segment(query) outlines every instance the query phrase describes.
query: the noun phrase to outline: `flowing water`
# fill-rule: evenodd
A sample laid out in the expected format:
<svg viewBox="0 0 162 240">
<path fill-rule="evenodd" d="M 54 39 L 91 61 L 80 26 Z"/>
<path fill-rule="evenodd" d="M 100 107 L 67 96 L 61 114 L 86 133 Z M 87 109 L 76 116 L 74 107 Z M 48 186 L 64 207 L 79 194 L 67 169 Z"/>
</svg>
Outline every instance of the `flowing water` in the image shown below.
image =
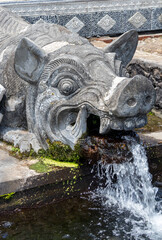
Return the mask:
<svg viewBox="0 0 162 240">
<path fill-rule="evenodd" d="M 90 190 L 88 193 L 82 194 L 80 198 L 75 198 L 57 203 L 38 209 L 16 210 L 12 215 L 0 216 L 0 239 L 21 240 L 59 240 L 63 239 L 80 240 L 162 240 L 162 207 L 160 199 L 157 198 L 157 188 L 153 188 L 151 184 L 151 175 L 149 174 L 147 160 L 144 148 L 132 138 L 127 137 L 128 146 L 133 156 L 134 160 L 120 164 L 115 163 L 109 164 L 100 161 L 96 167 L 97 171 L 96 177 L 98 182 L 98 187 L 93 191 Z"/>
<path fill-rule="evenodd" d="M 106 164 L 102 162 L 98 162 L 97 175 L 100 180 L 100 184 L 98 188 L 92 194 L 92 199 L 100 198 L 102 204 L 108 208 L 115 206 L 119 208 L 116 210 L 120 213 L 127 210 L 127 217 L 122 220 L 126 224 L 119 226 L 118 221 L 114 230 L 114 235 L 119 236 L 121 231 L 125 231 L 126 235 L 130 237 L 130 239 L 141 239 L 162 240 L 162 206 L 161 201 L 157 201 L 156 197 L 158 189 L 153 187 L 151 183 L 151 175 L 149 172 L 146 154 L 144 148 L 132 138 L 127 137 L 128 144 L 133 156 L 133 162 L 126 162 L 122 164 Z M 125 227 L 127 224 L 131 226 L 131 231 L 129 228 L 128 232 Z"/>
</svg>

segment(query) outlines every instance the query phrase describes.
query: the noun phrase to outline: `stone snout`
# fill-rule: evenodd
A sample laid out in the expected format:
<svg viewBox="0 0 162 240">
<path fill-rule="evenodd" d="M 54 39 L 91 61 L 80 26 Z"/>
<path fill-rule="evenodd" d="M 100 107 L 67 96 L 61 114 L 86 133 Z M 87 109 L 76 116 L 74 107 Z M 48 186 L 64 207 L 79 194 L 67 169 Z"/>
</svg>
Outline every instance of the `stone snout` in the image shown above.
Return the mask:
<svg viewBox="0 0 162 240">
<path fill-rule="evenodd" d="M 104 101 L 109 110 L 109 116 L 107 117 L 111 123 L 108 128 L 101 129 L 100 133 L 104 134 L 110 128 L 117 130 L 132 130 L 132 129 L 144 126 L 147 122 L 147 118 L 146 114 L 151 110 L 154 105 L 156 97 L 155 91 L 153 87 L 151 82 L 146 78 L 142 76 L 138 75 L 130 79 L 129 78 L 116 77 L 113 82 L 111 87 L 109 91 L 105 93 Z"/>
</svg>

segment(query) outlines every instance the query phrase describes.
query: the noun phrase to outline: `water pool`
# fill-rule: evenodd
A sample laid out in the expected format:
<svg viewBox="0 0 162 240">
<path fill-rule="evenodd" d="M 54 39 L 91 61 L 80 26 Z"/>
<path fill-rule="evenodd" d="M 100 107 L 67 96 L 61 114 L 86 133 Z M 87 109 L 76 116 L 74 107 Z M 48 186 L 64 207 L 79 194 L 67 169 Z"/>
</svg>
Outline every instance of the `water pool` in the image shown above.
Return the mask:
<svg viewBox="0 0 162 240">
<path fill-rule="evenodd" d="M 148 161 L 143 147 L 133 140 L 130 147 L 133 156 L 134 162 L 126 162 L 122 164 L 106 164 L 100 163 L 96 166 L 98 170 L 95 176 L 98 180 L 98 187 L 94 190 L 83 194 L 78 198 L 73 198 L 35 209 L 17 209 L 13 212 L 9 214 L 0 216 L 0 238 L 12 240 L 60 240 L 64 239 L 77 240 L 162 240 L 162 190 L 157 194 L 157 188 L 152 187 L 151 180 L 151 176 L 148 170 Z"/>
</svg>

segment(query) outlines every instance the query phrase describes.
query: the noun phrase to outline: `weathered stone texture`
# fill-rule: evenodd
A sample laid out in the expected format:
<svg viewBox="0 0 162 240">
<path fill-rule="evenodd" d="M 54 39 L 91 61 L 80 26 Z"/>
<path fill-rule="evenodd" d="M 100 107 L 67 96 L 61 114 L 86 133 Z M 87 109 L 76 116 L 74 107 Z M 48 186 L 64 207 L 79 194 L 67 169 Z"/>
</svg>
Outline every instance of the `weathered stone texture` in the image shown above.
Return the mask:
<svg viewBox="0 0 162 240">
<path fill-rule="evenodd" d="M 115 0 L 112 1 L 108 0 L 102 0 L 98 1 L 92 0 L 80 0 L 82 1 L 74 0 L 65 1 L 63 0 L 59 1 L 55 0 L 37 1 L 23 1 L 15 3 L 11 0 L 0 3 L 1 5 L 20 16 L 31 23 L 34 23 L 40 19 L 42 19 L 50 23 L 55 23 L 60 25 L 67 26 L 71 31 L 78 32 L 82 36 L 86 37 L 99 36 L 111 34 L 119 34 L 135 28 L 138 32 L 156 30 L 160 30 L 162 26 L 161 16 L 162 2 L 161 0 L 139 0 L 141 1 L 133 0 L 121 0 L 123 1 Z"/>
</svg>

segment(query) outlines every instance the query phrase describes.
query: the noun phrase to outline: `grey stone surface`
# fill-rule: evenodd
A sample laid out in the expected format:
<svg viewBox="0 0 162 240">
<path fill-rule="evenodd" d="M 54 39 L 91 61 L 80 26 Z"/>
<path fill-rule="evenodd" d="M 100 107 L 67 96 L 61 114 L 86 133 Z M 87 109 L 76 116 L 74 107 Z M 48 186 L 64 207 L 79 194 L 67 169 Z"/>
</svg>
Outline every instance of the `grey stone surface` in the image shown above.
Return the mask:
<svg viewBox="0 0 162 240">
<path fill-rule="evenodd" d="M 67 24 L 67 19 L 69 21 L 75 17 L 85 24 L 84 27 L 79 33 L 82 36 L 93 36 L 109 34 L 116 34 L 123 33 L 130 29 L 135 28 L 139 31 L 161 30 L 161 23 L 159 19 L 161 14 L 162 2 L 161 0 L 139 0 L 141 1 L 133 0 L 123 0 L 122 2 L 118 0 L 112 0 L 114 1 L 107 0 L 97 1 L 93 0 L 85 1 L 52 1 L 48 0 L 44 1 L 8 1 L 2 0 L 1 5 L 20 16 L 22 16 L 31 23 L 35 23 L 39 18 L 43 18 L 44 20 L 49 22 L 58 23 L 64 26 Z M 107 26 L 103 28 L 96 24 L 101 21 L 101 19 L 107 15 L 111 17 L 113 23 L 116 22 L 116 23 L 112 28 L 112 22 L 109 27 L 107 19 Z M 102 17 L 99 17 L 101 13 Z M 77 18 L 79 14 L 80 18 Z M 137 22 L 139 18 L 140 22 Z M 73 31 L 76 32 L 76 29 Z M 142 17 L 138 16 L 142 15 Z"/>
<path fill-rule="evenodd" d="M 134 10 L 134 9 L 127 12 L 127 11 L 124 12 L 122 18 L 122 23 L 124 24 L 123 28 L 124 26 L 125 31 L 127 31 L 133 28 L 134 29 L 135 29 L 139 32 L 146 31 L 150 29 L 151 31 L 151 11 L 153 11 L 149 8 L 144 8 L 146 9 L 139 9 L 138 11 Z M 140 17 L 142 20 L 139 19 L 139 15 Z"/>
<path fill-rule="evenodd" d="M 18 199 L 16 199 L 14 204 L 14 208 L 16 207 L 18 202 L 21 203 L 20 198 L 24 199 L 27 198 L 27 202 L 30 202 L 31 207 L 37 197 L 35 191 L 39 191 L 38 195 L 42 197 L 43 203 L 51 193 L 47 191 L 49 186 L 55 185 L 61 194 L 56 197 L 55 189 L 52 190 L 53 194 L 52 195 L 52 201 L 55 197 L 59 200 L 67 193 L 74 192 L 74 184 L 77 188 L 77 193 L 83 191 L 84 186 L 84 182 L 87 182 L 87 189 L 89 185 L 89 181 L 91 178 L 91 171 L 90 167 L 76 167 L 72 166 L 62 167 L 57 167 L 53 168 L 50 172 L 38 173 L 35 171 L 30 169 L 30 165 L 37 163 L 39 161 L 36 159 L 29 159 L 21 160 L 8 154 L 9 148 L 5 143 L 0 142 L 0 196 L 6 194 L 10 193 L 14 193 L 14 198 L 18 192 Z M 0 202 L 0 211 L 5 210 L 3 205 L 6 201 L 2 201 L 2 196 Z M 9 201 L 5 207 L 7 210 L 10 206 Z M 75 179 L 72 190 L 70 187 L 74 179 Z M 80 178 L 83 179 L 78 186 L 77 182 L 79 182 Z M 44 190 L 46 194 L 42 194 Z M 20 197 L 19 194 L 24 195 Z"/>
<path fill-rule="evenodd" d="M 44 1 L 16 1 L 12 3 L 12 1 L 1 1 L 2 6 L 4 6 L 15 13 L 17 12 L 20 16 L 24 15 L 29 12 L 33 15 L 38 15 L 41 13 L 54 12 L 57 14 L 64 15 L 69 14 L 90 13 L 95 12 L 110 11 L 110 8 L 112 11 L 117 10 L 132 10 L 132 9 L 136 10 L 142 8 L 157 8 L 161 6 L 161 0 L 139 0 L 141 1 L 133 0 L 123 0 L 121 5 L 121 1 L 117 0 L 109 1 L 111 0 L 103 0 L 97 1 L 93 0 L 75 1 L 53 1 L 47 0 L 46 2 Z"/>
<path fill-rule="evenodd" d="M 84 27 L 84 23 L 75 16 L 76 17 L 74 17 L 64 26 L 67 27 L 70 31 L 78 33 L 76 32 L 78 32 Z"/>
<path fill-rule="evenodd" d="M 66 27 L 71 31 L 76 33 L 76 31 L 79 35 L 87 37 L 91 37 L 91 14 L 78 14 L 74 15 L 69 15 L 63 16 L 65 15 L 60 15 L 59 18 L 58 23 L 61 25 Z M 69 23 L 74 19 L 79 19 L 77 20 L 80 24 L 77 25 L 81 25 L 73 30 L 72 26 L 71 28 Z M 90 24 L 87 24 L 88 23 Z"/>
<path fill-rule="evenodd" d="M 144 24 L 147 20 L 144 16 L 144 15 L 139 12 L 136 12 L 128 21 L 136 28 L 140 28 L 143 24 L 144 26 Z"/>
<path fill-rule="evenodd" d="M 0 195 L 6 194 L 11 192 L 15 192 L 19 190 L 25 185 L 28 178 L 34 176 L 38 175 L 37 174 L 34 170 L 30 170 L 29 168 L 24 162 L 17 159 L 9 155 L 7 151 L 4 151 L 0 149 Z"/>
<path fill-rule="evenodd" d="M 0 49 L 1 56 L 0 75 L 0 83 L 6 90 L 5 98 L 2 101 L 3 119 L 1 123 L 1 135 L 4 140 L 11 142 L 20 147 L 21 151 L 28 151 L 32 146 L 37 152 L 40 147 L 45 149 L 48 148 L 47 140 L 54 141 L 60 141 L 71 146 L 73 148 L 79 138 L 87 131 L 87 120 L 90 114 L 98 116 L 100 119 L 99 134 L 107 134 L 111 129 L 118 130 L 130 130 L 145 125 L 147 121 L 146 115 L 151 109 L 155 102 L 155 91 L 150 81 L 145 76 L 136 76 L 129 78 L 126 67 L 132 58 L 136 49 L 138 38 L 137 32 L 133 30 L 125 33 L 104 49 L 98 49 L 91 45 L 87 39 L 85 39 L 61 26 L 47 23 L 41 20 L 33 25 L 27 25 L 17 36 L 10 34 L 10 40 L 6 36 L 6 40 Z M 84 28 L 84 22 L 82 25 L 79 14 L 77 17 L 73 18 L 74 22 L 70 23 L 70 19 L 66 18 L 66 25 L 70 28 L 75 28 L 75 32 L 81 32 Z M 13 18 L 18 26 L 20 20 Z M 30 133 L 24 132 L 21 129 L 27 129 Z M 7 128 L 13 128 L 17 127 L 18 131 Z M 12 26 L 12 18 L 9 16 Z M 2 25 L 1 29 L 4 30 Z"/>
<path fill-rule="evenodd" d="M 59 16 L 55 15 L 49 16 L 51 15 L 41 15 L 39 16 L 25 16 L 24 19 L 28 22 L 32 24 L 34 24 L 38 21 L 42 19 L 43 20 L 46 22 L 51 23 L 58 24 L 59 22 Z"/>
<path fill-rule="evenodd" d="M 145 133 L 144 136 L 146 136 L 156 139 L 154 140 L 162 141 L 162 131 L 158 131 L 160 132 Z"/>
<path fill-rule="evenodd" d="M 158 18 L 158 20 L 161 24 L 162 20 L 162 14 L 160 14 Z"/>
<path fill-rule="evenodd" d="M 107 14 L 107 15 L 104 16 L 97 24 L 97 25 L 106 31 L 110 30 L 116 23 L 116 21 Z"/>
<path fill-rule="evenodd" d="M 162 65 L 160 64 L 154 63 L 154 61 L 150 61 L 147 59 L 134 59 L 129 65 L 127 68 L 129 72 L 132 77 L 138 74 L 140 74 L 144 76 L 149 78 L 153 84 L 156 90 L 156 100 L 155 107 L 160 110 L 162 109 Z"/>
<path fill-rule="evenodd" d="M 35 135 L 35 134 L 27 132 L 28 131 L 18 130 L 13 130 L 9 128 L 3 128 L 5 129 L 1 129 L 1 131 L 0 135 L 6 143 L 7 142 L 11 143 L 15 146 L 13 147 L 18 147 L 20 148 L 20 152 L 30 152 L 31 147 L 35 152 L 38 152 L 41 148 L 41 146 L 38 141 Z"/>
<path fill-rule="evenodd" d="M 151 29 L 154 30 L 161 30 L 162 28 L 162 7 L 160 8 L 155 9 L 157 8 L 155 8 L 153 9 L 152 14 Z"/>
<path fill-rule="evenodd" d="M 122 16 L 121 12 L 113 11 L 106 12 L 104 11 L 102 12 L 97 12 L 92 14 L 92 25 L 91 30 L 92 28 L 91 35 L 94 36 L 99 36 L 103 35 L 112 34 L 115 32 L 117 33 L 121 33 L 125 32 L 123 28 L 122 17 Z M 107 28 L 108 30 L 105 29 L 99 24 L 101 20 L 105 18 L 107 16 L 112 19 L 111 22 L 113 21 L 114 25 L 111 23 L 112 24 L 108 27 L 107 25 Z"/>
</svg>

